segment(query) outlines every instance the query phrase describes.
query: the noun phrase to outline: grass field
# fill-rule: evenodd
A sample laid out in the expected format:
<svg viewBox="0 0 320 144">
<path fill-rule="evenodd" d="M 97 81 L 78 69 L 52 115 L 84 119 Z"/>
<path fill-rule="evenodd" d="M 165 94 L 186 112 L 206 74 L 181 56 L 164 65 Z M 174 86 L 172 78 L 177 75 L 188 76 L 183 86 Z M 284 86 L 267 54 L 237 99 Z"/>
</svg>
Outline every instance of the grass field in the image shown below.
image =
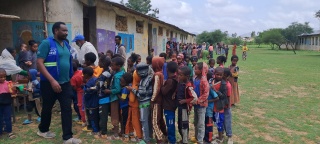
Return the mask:
<svg viewBox="0 0 320 144">
<path fill-rule="evenodd" d="M 291 51 L 275 51 L 265 47 L 259 48 L 253 48 L 249 46 L 248 58 L 247 61 L 240 60 L 238 64 L 240 68 L 239 84 L 241 96 L 241 101 L 232 109 L 233 115 L 233 131 L 235 143 L 255 143 L 259 144 L 268 143 L 289 143 L 300 144 L 304 143 L 311 144 L 320 142 L 320 116 L 319 112 L 320 106 L 320 53 L 313 51 L 297 51 L 296 55 Z M 14 123 L 14 131 L 17 135 L 17 139 L 11 140 L 7 139 L 5 135 L 1 137 L 0 142 L 2 144 L 41 143 L 45 144 L 54 143 L 62 143 L 61 136 L 61 125 L 59 113 L 54 113 L 50 131 L 56 132 L 57 138 L 49 140 L 39 138 L 36 134 L 37 130 L 37 122 L 26 126 L 21 124 L 26 117 L 22 111 L 18 115 L 18 123 Z M 84 143 L 123 143 L 120 141 L 115 141 L 111 142 L 107 141 L 96 140 L 86 133 L 81 131 L 81 127 L 73 123 L 73 131 L 76 137 L 81 138 Z M 194 128 L 190 123 L 191 128 L 190 135 L 192 135 Z M 192 114 L 189 122 L 193 122 Z M 231 64 L 229 59 L 227 65 Z M 179 141 L 181 137 L 177 135 Z"/>
</svg>

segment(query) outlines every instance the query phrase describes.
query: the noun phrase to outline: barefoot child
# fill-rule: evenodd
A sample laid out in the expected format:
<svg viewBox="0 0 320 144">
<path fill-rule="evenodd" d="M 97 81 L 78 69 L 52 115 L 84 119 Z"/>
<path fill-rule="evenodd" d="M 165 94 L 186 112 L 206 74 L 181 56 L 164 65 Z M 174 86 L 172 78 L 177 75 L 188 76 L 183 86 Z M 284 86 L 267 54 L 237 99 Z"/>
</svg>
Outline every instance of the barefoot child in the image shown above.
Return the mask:
<svg viewBox="0 0 320 144">
<path fill-rule="evenodd" d="M 176 143 L 175 126 L 175 111 L 177 107 L 175 99 L 176 95 L 177 85 L 178 83 L 177 78 L 175 74 L 177 72 L 178 66 L 175 62 L 169 62 L 167 66 L 168 79 L 165 81 L 164 85 L 161 86 L 161 91 L 160 91 L 162 98 L 163 96 L 162 102 L 162 106 L 164 110 L 164 114 L 165 116 L 168 133 L 168 139 L 170 144 L 174 144 Z"/>
<path fill-rule="evenodd" d="M 207 80 L 207 76 L 208 68 L 207 64 L 203 62 L 199 62 L 195 67 L 195 77 L 193 82 L 194 88 L 195 91 L 198 97 L 197 103 L 194 106 L 194 121 L 195 133 L 195 137 L 192 138 L 191 141 L 196 142 L 196 141 L 201 144 L 203 142 L 205 131 L 205 116 L 206 108 L 208 105 L 208 101 L 207 99 L 209 95 L 209 84 Z"/>
<path fill-rule="evenodd" d="M 232 87 L 232 93 L 230 99 L 231 106 L 232 105 L 236 105 L 234 104 L 239 103 L 240 99 L 239 94 L 238 83 L 238 79 L 239 67 L 237 66 L 238 58 L 239 60 L 238 56 L 235 55 L 231 57 L 231 61 L 232 63 L 229 68 L 231 72 L 232 76 L 229 79 L 230 82 Z"/>
<path fill-rule="evenodd" d="M 179 133 L 182 138 L 182 142 L 183 144 L 187 144 L 188 143 L 189 123 L 189 117 L 190 111 L 192 107 L 192 104 L 197 102 L 197 96 L 193 88 L 189 77 L 191 73 L 191 71 L 187 66 L 179 68 L 178 74 L 178 78 L 179 82 L 177 86 L 177 93 L 176 98 L 178 110 L 178 127 Z"/>
<path fill-rule="evenodd" d="M 13 139 L 16 137 L 12 132 L 11 112 L 12 108 L 11 107 L 12 99 L 11 94 L 13 91 L 12 92 L 12 87 L 10 86 L 10 82 L 6 81 L 6 72 L 4 69 L 0 68 L 0 121 L 1 119 L 0 126 L 0 135 L 4 134 L 3 133 L 3 128 L 4 128 L 3 124 L 5 124 L 5 132 L 8 133 L 8 137 L 9 139 Z"/>
</svg>

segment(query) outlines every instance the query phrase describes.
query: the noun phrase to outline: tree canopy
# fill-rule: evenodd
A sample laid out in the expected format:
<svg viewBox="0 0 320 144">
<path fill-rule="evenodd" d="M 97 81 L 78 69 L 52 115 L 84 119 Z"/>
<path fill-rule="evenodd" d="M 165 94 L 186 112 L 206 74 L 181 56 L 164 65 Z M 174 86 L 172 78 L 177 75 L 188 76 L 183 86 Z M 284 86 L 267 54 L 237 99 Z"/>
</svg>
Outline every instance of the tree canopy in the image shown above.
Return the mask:
<svg viewBox="0 0 320 144">
<path fill-rule="evenodd" d="M 157 16 L 158 13 L 159 15 L 159 10 L 158 8 L 152 9 L 151 0 L 128 0 L 128 2 L 126 3 L 123 2 L 123 0 L 121 0 L 120 3 L 131 9 L 135 10 L 144 14 L 149 14 L 147 15 L 151 16 L 155 18 L 159 18 Z"/>
<path fill-rule="evenodd" d="M 222 31 L 218 29 L 219 30 L 217 30 L 210 32 L 205 31 L 198 35 L 197 36 L 197 43 L 207 42 L 211 44 L 217 43 L 222 41 L 223 40 L 227 38 L 227 34 L 226 32 L 222 32 Z"/>
</svg>

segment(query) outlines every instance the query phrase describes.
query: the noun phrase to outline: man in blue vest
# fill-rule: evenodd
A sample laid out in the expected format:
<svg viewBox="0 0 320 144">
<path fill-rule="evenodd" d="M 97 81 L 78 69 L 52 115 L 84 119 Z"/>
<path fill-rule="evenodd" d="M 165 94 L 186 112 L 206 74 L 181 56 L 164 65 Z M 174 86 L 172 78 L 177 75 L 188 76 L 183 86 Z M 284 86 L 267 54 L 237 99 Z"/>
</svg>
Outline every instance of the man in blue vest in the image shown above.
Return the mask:
<svg viewBox="0 0 320 144">
<path fill-rule="evenodd" d="M 54 138 L 55 134 L 49 131 L 51 121 L 52 109 L 57 99 L 59 101 L 61 109 L 62 130 L 63 134 L 62 137 L 65 144 L 78 144 L 82 141 L 73 137 L 72 128 L 72 111 L 71 107 L 72 97 L 72 88 L 70 84 L 70 79 L 72 76 L 72 57 L 70 51 L 70 47 L 66 40 L 68 34 L 68 30 L 64 22 L 57 22 L 53 25 L 52 30 L 54 37 L 50 37 L 42 41 L 37 54 L 37 65 L 40 72 L 40 91 L 42 96 L 43 104 L 43 108 L 41 112 L 41 122 L 38 127 L 39 128 L 38 135 L 45 138 Z"/>
</svg>

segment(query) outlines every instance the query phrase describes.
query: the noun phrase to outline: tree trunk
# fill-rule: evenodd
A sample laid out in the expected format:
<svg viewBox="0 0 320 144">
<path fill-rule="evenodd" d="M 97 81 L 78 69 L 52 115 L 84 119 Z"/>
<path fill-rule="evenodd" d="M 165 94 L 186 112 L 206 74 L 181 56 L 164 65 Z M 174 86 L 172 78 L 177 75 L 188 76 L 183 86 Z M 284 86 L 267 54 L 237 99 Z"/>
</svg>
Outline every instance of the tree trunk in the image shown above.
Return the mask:
<svg viewBox="0 0 320 144">
<path fill-rule="evenodd" d="M 258 44 L 258 49 L 260 46 L 260 44 Z"/>
<path fill-rule="evenodd" d="M 288 47 L 289 43 L 285 43 L 286 48 L 287 52 L 289 50 Z"/>
<path fill-rule="evenodd" d="M 293 44 L 290 44 L 292 49 L 294 53 L 295 54 L 296 54 L 295 49 L 295 47 L 293 47 Z"/>
</svg>

